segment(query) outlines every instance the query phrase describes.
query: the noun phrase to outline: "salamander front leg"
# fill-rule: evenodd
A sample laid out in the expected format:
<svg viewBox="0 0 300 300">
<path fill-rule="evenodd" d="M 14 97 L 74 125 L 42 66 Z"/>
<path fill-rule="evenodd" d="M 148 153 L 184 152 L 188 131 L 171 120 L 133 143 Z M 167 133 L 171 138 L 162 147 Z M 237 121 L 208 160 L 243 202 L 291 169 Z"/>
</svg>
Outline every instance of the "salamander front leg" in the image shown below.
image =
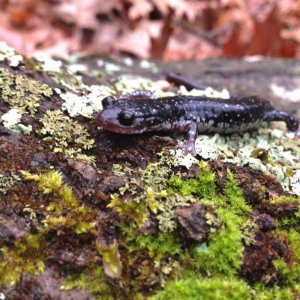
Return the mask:
<svg viewBox="0 0 300 300">
<path fill-rule="evenodd" d="M 192 123 L 187 126 L 185 131 L 187 131 L 187 140 L 184 142 L 178 145 L 176 148 L 181 148 L 184 154 L 190 153 L 195 156 L 196 154 L 195 146 L 195 142 L 197 135 L 197 125 L 196 123 Z"/>
</svg>

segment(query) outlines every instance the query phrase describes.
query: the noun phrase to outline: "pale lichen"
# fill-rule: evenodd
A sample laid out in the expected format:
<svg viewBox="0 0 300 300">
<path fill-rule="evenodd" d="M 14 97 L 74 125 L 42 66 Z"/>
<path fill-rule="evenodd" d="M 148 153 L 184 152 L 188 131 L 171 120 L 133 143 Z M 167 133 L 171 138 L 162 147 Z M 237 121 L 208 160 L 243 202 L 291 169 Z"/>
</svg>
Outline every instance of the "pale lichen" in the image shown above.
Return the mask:
<svg viewBox="0 0 300 300">
<path fill-rule="evenodd" d="M 107 96 L 111 95 L 115 92 L 108 87 L 104 85 L 100 86 L 93 85 L 89 87 L 85 86 L 85 87 L 82 91 L 82 96 L 72 92 L 61 93 L 60 96 L 63 101 L 62 109 L 68 111 L 69 115 L 72 117 L 80 115 L 90 118 L 94 112 L 99 112 L 102 108 L 102 99 Z"/>
<path fill-rule="evenodd" d="M 173 174 L 172 168 L 177 165 L 176 164 L 178 160 L 172 156 L 165 152 L 161 152 L 159 153 L 158 154 L 158 158 L 156 162 L 154 163 L 149 163 L 146 169 L 142 172 L 141 171 L 141 175 L 147 186 L 153 186 L 157 191 L 161 191 L 166 185 L 169 179 Z"/>
<path fill-rule="evenodd" d="M 28 135 L 30 134 L 32 130 L 32 126 L 31 125 L 25 126 L 25 125 L 20 123 L 20 122 L 22 115 L 19 113 L 17 109 L 10 109 L 9 111 L 1 116 L 1 120 L 4 126 L 9 129 L 13 131 L 18 133 L 22 133 Z"/>
<path fill-rule="evenodd" d="M 198 89 L 193 89 L 189 91 L 184 87 L 186 86 L 180 86 L 178 93 L 182 95 L 198 96 L 209 97 L 213 97 L 225 99 L 229 99 L 230 98 L 230 94 L 228 90 L 224 89 L 222 91 L 218 91 L 210 87 L 208 87 L 202 90 Z"/>
<path fill-rule="evenodd" d="M 134 171 L 135 170 L 131 168 L 126 164 L 123 165 L 119 164 L 113 164 L 112 168 L 112 172 L 117 176 L 122 176 L 131 175 Z"/>
<path fill-rule="evenodd" d="M 220 160 L 224 162 L 231 162 L 241 166 L 248 165 L 254 169 L 260 170 L 265 173 L 275 175 L 285 189 L 300 195 L 300 183 L 298 170 L 300 169 L 300 141 L 294 140 L 290 133 L 287 133 L 279 121 L 267 127 L 263 127 L 253 132 L 247 132 L 243 134 L 235 134 L 226 136 L 218 134 L 209 134 L 211 135 L 200 134 L 196 140 L 196 151 L 199 156 L 204 159 L 209 159 Z M 184 155 L 179 151 L 171 151 L 176 157 L 180 165 L 191 166 L 190 159 Z"/>
<path fill-rule="evenodd" d="M 17 182 L 21 180 L 19 176 L 13 173 L 11 174 L 0 173 L 0 194 L 4 194 L 5 196 L 11 187 L 12 188 L 15 184 L 16 186 Z"/>
<path fill-rule="evenodd" d="M 153 72 L 157 72 L 158 70 L 158 68 L 156 64 L 155 63 L 148 60 L 141 60 L 139 65 L 140 65 L 141 68 L 146 69 L 152 70 Z"/>
<path fill-rule="evenodd" d="M 63 153 L 68 157 L 79 159 L 86 161 L 91 164 L 94 160 L 91 156 L 91 159 L 87 156 L 81 151 L 91 149 L 92 145 L 93 147 L 94 140 L 90 138 L 89 134 L 85 128 L 77 122 L 64 114 L 61 110 L 54 111 L 47 111 L 43 117 L 40 120 L 43 126 L 38 132 L 44 137 L 44 140 L 51 142 L 54 152 L 59 152 Z"/>
<path fill-rule="evenodd" d="M 160 212 L 158 216 L 157 214 L 157 218 L 159 225 L 159 229 L 161 232 L 168 233 L 173 232 L 177 227 L 177 222 L 175 217 L 176 215 L 176 210 L 177 208 L 181 208 L 187 206 L 196 201 L 196 198 L 191 196 L 187 197 L 184 197 L 178 194 L 174 194 L 174 195 L 168 197 L 159 201 L 160 208 Z"/>
<path fill-rule="evenodd" d="M 121 69 L 121 67 L 120 66 L 116 64 L 111 62 L 107 62 L 101 59 L 98 59 L 96 63 L 97 63 L 97 66 L 104 70 L 105 73 L 108 74 L 112 75 L 113 74 L 120 71 Z"/>
<path fill-rule="evenodd" d="M 8 46 L 5 42 L 1 41 L 0 44 L 0 61 L 4 61 L 5 60 L 7 61 L 9 66 L 13 67 L 17 67 L 23 60 L 23 58 L 21 55 L 17 54 L 16 53 L 14 49 Z"/>
<path fill-rule="evenodd" d="M 4 68 L 0 68 L 0 76 L 1 98 L 4 102 L 8 103 L 12 108 L 18 109 L 20 113 L 28 113 L 34 115 L 37 111 L 40 105 L 40 101 L 44 98 L 47 98 L 51 96 L 53 92 L 51 87 L 47 85 L 23 75 L 18 74 L 14 74 L 10 72 Z"/>
<path fill-rule="evenodd" d="M 62 66 L 62 61 L 53 59 L 53 58 L 45 54 L 41 53 L 36 53 L 34 56 L 34 58 L 38 61 L 42 68 L 44 72 L 61 72 Z"/>
<path fill-rule="evenodd" d="M 72 73 L 67 70 L 62 72 L 57 72 L 53 71 L 49 72 L 48 73 L 54 81 L 56 83 L 63 86 L 69 90 L 76 91 L 77 91 L 83 88 L 84 85 L 80 76 L 76 76 Z"/>
<path fill-rule="evenodd" d="M 130 92 L 137 90 L 148 90 L 154 93 L 159 91 L 155 91 L 155 85 L 153 81 L 149 79 L 140 77 L 127 75 L 123 75 L 116 79 L 113 83 L 113 85 L 117 92 L 123 95 Z"/>
<path fill-rule="evenodd" d="M 300 195 L 300 170 L 296 170 L 294 174 L 290 179 L 291 189 L 298 195 Z"/>
</svg>

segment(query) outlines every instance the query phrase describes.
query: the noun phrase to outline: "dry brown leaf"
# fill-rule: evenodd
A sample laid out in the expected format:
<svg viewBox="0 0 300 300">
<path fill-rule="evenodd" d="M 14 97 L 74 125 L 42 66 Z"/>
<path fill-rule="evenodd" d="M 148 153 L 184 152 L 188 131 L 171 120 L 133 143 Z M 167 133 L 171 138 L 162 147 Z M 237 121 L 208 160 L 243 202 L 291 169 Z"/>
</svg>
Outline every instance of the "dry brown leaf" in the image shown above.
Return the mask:
<svg viewBox="0 0 300 300">
<path fill-rule="evenodd" d="M 62 20 L 67 23 L 74 24 L 80 28 L 89 28 L 93 29 L 97 24 L 96 13 L 99 9 L 100 5 L 99 1 L 93 0 L 86 1 L 67 1 L 61 4 L 56 6 L 54 10 L 56 17 Z"/>
<path fill-rule="evenodd" d="M 151 36 L 151 57 L 155 59 L 162 59 L 164 53 L 167 46 L 169 40 L 172 34 L 174 29 L 172 25 L 172 21 L 174 14 L 174 10 L 170 9 L 167 17 L 163 20 L 161 29 L 159 33 L 159 36 L 155 37 Z"/>
<path fill-rule="evenodd" d="M 180 19 L 186 17 L 188 21 L 193 22 L 195 22 L 197 18 L 203 16 L 203 13 L 205 13 L 205 9 L 210 8 L 216 8 L 217 6 L 217 2 L 215 1 L 191 1 L 177 0 L 173 0 L 175 1 L 171 1 L 170 7 L 174 9 L 175 11 L 175 16 Z"/>
<path fill-rule="evenodd" d="M 147 17 L 154 7 L 148 0 L 131 0 L 132 6 L 130 7 L 129 14 L 129 18 L 133 20 L 137 19 L 141 17 L 143 18 Z"/>
<path fill-rule="evenodd" d="M 162 57 L 169 59 L 182 58 L 187 59 L 211 56 L 221 53 L 217 45 L 223 45 L 222 54 L 238 56 L 253 54 L 281 55 L 291 57 L 300 54 L 300 34 L 298 29 L 300 25 L 300 0 L 294 0 L 245 0 L 195 1 L 173 0 L 112 0 L 108 1 L 92 0 L 0 0 L 0 38 L 19 51 L 23 53 L 32 55 L 33 51 L 42 50 L 61 55 L 66 55 L 73 51 L 105 52 L 120 51 L 131 53 L 143 58 Z M 170 8 L 174 8 L 174 15 L 170 24 L 166 28 L 166 21 Z M 149 20 L 150 13 L 157 10 L 161 12 L 162 18 L 159 14 L 155 15 L 158 21 Z M 169 29 L 173 27 L 177 29 L 173 32 Z"/>
<path fill-rule="evenodd" d="M 249 12 L 253 19 L 254 19 L 258 22 L 261 23 L 265 22 L 267 18 L 269 18 L 270 15 L 276 6 L 276 10 L 277 8 L 277 0 L 247 0 L 247 3 Z"/>
<path fill-rule="evenodd" d="M 282 43 L 280 33 L 281 26 L 279 10 L 275 1 L 269 1 L 268 5 L 264 4 L 262 6 L 258 6 L 256 11 L 257 13 L 254 20 L 254 26 L 253 37 L 251 42 L 251 46 L 246 53 L 248 55 L 264 55 L 279 56 Z M 260 13 L 257 11 L 260 10 Z"/>
<path fill-rule="evenodd" d="M 235 6 L 231 8 L 226 7 L 225 11 L 221 14 L 217 20 L 216 24 L 216 28 L 223 28 L 227 26 L 230 29 L 226 32 L 225 32 L 222 38 L 223 47 L 223 51 L 224 55 L 229 56 L 241 56 L 245 54 L 251 43 L 251 40 L 253 36 L 253 22 L 250 16 L 247 8 L 245 4 L 241 1 L 235 1 Z M 233 26 L 228 26 L 229 23 Z"/>
<path fill-rule="evenodd" d="M 0 30 L 0 39 L 1 41 L 5 41 L 10 47 L 12 47 L 21 53 L 27 53 L 27 45 L 24 40 L 24 39 L 21 34 L 15 31 L 14 31 L 10 28 L 5 28 L 1 23 Z"/>
<path fill-rule="evenodd" d="M 138 27 L 134 30 L 126 30 L 120 39 L 116 40 L 113 44 L 114 49 L 125 52 L 130 53 L 142 58 L 150 58 L 151 42 L 151 37 L 157 37 L 159 34 L 162 26 L 161 22 L 151 21 L 142 21 Z"/>
<path fill-rule="evenodd" d="M 204 41 L 195 36 L 190 34 L 186 34 L 179 29 L 177 29 L 175 34 L 171 37 L 166 50 L 163 58 L 166 60 L 179 60 L 200 59 L 204 59 L 204 58 L 217 56 L 221 54 L 221 49 L 218 49 Z"/>
<path fill-rule="evenodd" d="M 171 3 L 179 1 L 177 0 L 154 0 L 155 5 L 162 14 L 165 15 L 167 14 L 170 7 L 171 7 Z"/>
</svg>

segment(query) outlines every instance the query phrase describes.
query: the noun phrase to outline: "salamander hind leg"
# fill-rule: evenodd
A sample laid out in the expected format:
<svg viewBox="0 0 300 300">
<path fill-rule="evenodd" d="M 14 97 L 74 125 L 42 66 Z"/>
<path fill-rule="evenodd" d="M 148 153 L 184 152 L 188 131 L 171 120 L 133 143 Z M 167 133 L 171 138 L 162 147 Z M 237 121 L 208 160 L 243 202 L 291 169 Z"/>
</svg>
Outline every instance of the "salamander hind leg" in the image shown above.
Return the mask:
<svg viewBox="0 0 300 300">
<path fill-rule="evenodd" d="M 283 121 L 286 123 L 287 129 L 291 131 L 295 131 L 299 130 L 299 121 L 297 118 L 290 114 L 286 112 L 282 111 L 271 111 L 266 113 L 263 119 L 265 121 Z"/>
</svg>

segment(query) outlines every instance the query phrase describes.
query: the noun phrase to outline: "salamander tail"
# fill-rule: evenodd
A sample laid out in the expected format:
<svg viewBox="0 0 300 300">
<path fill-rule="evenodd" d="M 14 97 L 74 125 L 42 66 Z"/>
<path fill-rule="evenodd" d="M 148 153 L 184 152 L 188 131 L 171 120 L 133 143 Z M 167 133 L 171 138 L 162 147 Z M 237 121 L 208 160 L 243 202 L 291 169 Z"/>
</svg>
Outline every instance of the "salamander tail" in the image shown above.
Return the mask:
<svg viewBox="0 0 300 300">
<path fill-rule="evenodd" d="M 282 111 L 270 111 L 265 114 L 264 119 L 266 121 L 284 121 L 286 124 L 288 130 L 293 131 L 297 131 L 299 128 L 299 120 L 295 117 L 289 113 Z"/>
</svg>

